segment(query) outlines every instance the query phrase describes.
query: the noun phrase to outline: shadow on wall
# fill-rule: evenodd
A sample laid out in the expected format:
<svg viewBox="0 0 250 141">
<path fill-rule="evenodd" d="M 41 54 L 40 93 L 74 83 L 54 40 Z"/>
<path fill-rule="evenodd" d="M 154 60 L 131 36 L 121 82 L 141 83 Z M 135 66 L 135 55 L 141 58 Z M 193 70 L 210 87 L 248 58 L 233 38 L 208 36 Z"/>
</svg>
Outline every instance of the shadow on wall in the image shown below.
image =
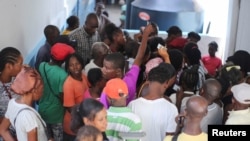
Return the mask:
<svg viewBox="0 0 250 141">
<path fill-rule="evenodd" d="M 93 12 L 94 12 L 95 2 L 95 0 L 78 0 L 77 4 L 76 6 L 78 10 L 77 15 L 79 17 L 80 21 L 80 26 L 83 26 L 85 21 L 86 16 L 87 18 L 88 13 Z"/>
</svg>

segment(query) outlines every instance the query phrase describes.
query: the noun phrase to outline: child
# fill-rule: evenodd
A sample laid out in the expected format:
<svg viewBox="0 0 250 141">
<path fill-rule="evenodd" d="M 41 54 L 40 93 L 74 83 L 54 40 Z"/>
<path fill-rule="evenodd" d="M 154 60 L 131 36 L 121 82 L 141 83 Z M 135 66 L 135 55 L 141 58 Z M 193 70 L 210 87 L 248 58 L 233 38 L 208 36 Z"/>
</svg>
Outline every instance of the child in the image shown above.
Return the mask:
<svg viewBox="0 0 250 141">
<path fill-rule="evenodd" d="M 89 126 L 87 125 L 82 127 L 78 130 L 77 134 L 76 141 L 102 141 L 103 139 L 101 132 L 95 127 L 93 126 Z"/>
</svg>

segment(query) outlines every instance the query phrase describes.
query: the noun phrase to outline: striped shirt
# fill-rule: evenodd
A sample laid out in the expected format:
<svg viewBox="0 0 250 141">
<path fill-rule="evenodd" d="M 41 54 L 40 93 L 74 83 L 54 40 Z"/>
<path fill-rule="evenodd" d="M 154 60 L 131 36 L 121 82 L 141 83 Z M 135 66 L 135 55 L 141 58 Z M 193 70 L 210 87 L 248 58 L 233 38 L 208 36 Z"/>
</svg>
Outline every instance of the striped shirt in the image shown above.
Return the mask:
<svg viewBox="0 0 250 141">
<path fill-rule="evenodd" d="M 120 141 L 122 140 L 118 135 L 119 132 L 126 132 L 141 131 L 142 126 L 141 119 L 137 115 L 133 113 L 131 109 L 127 107 L 110 107 L 108 110 L 107 118 L 108 120 L 108 126 L 106 132 L 106 134 L 110 141 Z"/>
</svg>

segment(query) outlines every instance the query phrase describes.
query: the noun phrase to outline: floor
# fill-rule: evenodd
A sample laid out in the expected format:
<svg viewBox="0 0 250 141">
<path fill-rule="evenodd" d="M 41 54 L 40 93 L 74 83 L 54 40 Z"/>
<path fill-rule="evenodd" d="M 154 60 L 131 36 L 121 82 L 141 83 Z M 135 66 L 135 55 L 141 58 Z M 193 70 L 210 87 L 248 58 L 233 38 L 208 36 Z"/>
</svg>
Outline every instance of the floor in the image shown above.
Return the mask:
<svg viewBox="0 0 250 141">
<path fill-rule="evenodd" d="M 108 4 L 110 5 L 106 5 L 106 11 L 108 12 L 110 21 L 111 21 L 118 26 L 120 25 L 120 20 L 119 18 L 121 14 L 121 6 L 118 4 Z"/>
</svg>

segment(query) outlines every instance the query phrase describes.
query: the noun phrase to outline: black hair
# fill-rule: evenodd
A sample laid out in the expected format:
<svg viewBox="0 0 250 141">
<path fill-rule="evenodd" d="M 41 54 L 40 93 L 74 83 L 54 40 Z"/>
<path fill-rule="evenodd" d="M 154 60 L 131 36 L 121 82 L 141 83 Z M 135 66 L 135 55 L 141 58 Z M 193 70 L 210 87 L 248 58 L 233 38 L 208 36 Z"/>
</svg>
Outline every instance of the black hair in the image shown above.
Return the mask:
<svg viewBox="0 0 250 141">
<path fill-rule="evenodd" d="M 100 68 L 93 68 L 89 70 L 87 76 L 88 80 L 91 85 L 92 86 L 96 86 L 97 82 L 101 81 L 103 77 L 102 74 L 102 72 Z"/>
<path fill-rule="evenodd" d="M 233 65 L 225 65 L 221 68 L 220 75 L 219 77 L 227 81 L 232 86 L 238 84 L 243 78 L 241 71 L 235 67 L 234 66 L 236 65 L 231 64 Z"/>
<path fill-rule="evenodd" d="M 75 25 L 79 23 L 79 18 L 76 16 L 73 15 L 69 17 L 66 21 L 69 27 L 75 27 Z"/>
<path fill-rule="evenodd" d="M 194 65 L 190 68 L 188 68 L 183 71 L 180 76 L 180 79 L 179 84 L 182 86 L 186 86 L 186 88 L 194 90 L 195 93 L 196 89 L 196 88 L 198 84 L 199 80 L 199 75 L 198 68 L 199 70 L 199 65 Z"/>
<path fill-rule="evenodd" d="M 153 52 L 157 51 L 157 48 L 158 44 L 162 44 L 160 45 L 165 46 L 165 42 L 163 38 L 161 37 L 156 36 L 151 38 L 150 38 L 147 43 L 148 43 L 149 46 L 151 51 Z"/>
<path fill-rule="evenodd" d="M 173 35 L 182 34 L 182 30 L 177 26 L 172 26 L 168 28 L 169 29 L 165 31 L 169 34 L 167 35 Z"/>
<path fill-rule="evenodd" d="M 227 91 L 229 87 L 239 83 L 243 78 L 241 71 L 235 67 L 234 67 L 235 65 L 230 63 L 226 63 L 228 64 L 223 65 L 220 70 L 219 73 L 219 75 L 217 79 L 220 83 L 222 87 L 221 93 L 224 95 Z"/>
<path fill-rule="evenodd" d="M 54 32 L 58 32 L 59 34 L 59 29 L 54 25 L 47 25 L 44 29 L 44 34 L 47 40 L 49 37 L 49 36 L 53 34 Z"/>
<path fill-rule="evenodd" d="M 59 36 L 55 38 L 54 44 L 59 43 L 63 43 L 68 45 L 74 48 L 74 50 L 77 46 L 77 42 L 74 40 L 70 40 L 69 36 L 67 35 L 59 35 Z"/>
<path fill-rule="evenodd" d="M 104 15 L 107 17 L 109 17 L 109 15 L 108 11 L 104 10 L 103 12 L 103 16 Z"/>
<path fill-rule="evenodd" d="M 172 49 L 168 51 L 169 57 L 171 63 L 174 67 L 176 71 L 178 71 L 182 68 L 183 60 L 184 56 L 183 58 L 183 54 L 180 50 L 176 49 Z"/>
<path fill-rule="evenodd" d="M 93 13 L 89 13 L 86 18 L 85 23 L 86 24 L 93 19 L 97 19 L 97 17 L 96 13 L 92 12 Z"/>
<path fill-rule="evenodd" d="M 189 32 L 187 36 L 189 38 L 194 38 L 198 41 L 200 41 L 201 38 L 199 34 L 195 32 L 191 31 L 193 32 Z"/>
<path fill-rule="evenodd" d="M 91 126 L 86 125 L 82 127 L 78 130 L 76 137 L 76 141 L 97 141 L 98 135 L 102 135 L 101 131 L 96 128 L 97 127 Z"/>
<path fill-rule="evenodd" d="M 184 50 L 184 53 L 190 64 L 190 65 L 199 64 L 200 64 L 201 54 L 200 50 L 198 49 L 198 45 L 196 43 L 192 42 L 188 42 L 184 47 L 183 52 Z"/>
<path fill-rule="evenodd" d="M 83 69 L 85 65 L 84 64 L 83 58 L 78 54 L 77 53 L 73 53 L 73 54 L 68 55 L 65 61 L 65 67 L 66 73 L 67 71 L 70 75 L 69 68 L 69 63 L 70 59 L 74 57 L 78 60 L 81 65 L 82 69 Z"/>
<path fill-rule="evenodd" d="M 140 46 L 140 45 L 137 41 L 131 40 L 132 41 L 128 41 L 125 45 L 125 55 L 129 58 L 135 58 L 137 54 L 138 50 Z"/>
<path fill-rule="evenodd" d="M 103 33 L 102 34 L 104 40 L 105 36 L 110 42 L 112 42 L 115 40 L 113 39 L 114 35 L 117 35 L 115 34 L 119 33 L 123 31 L 119 28 L 113 23 L 107 23 L 109 24 L 105 25 Z"/>
<path fill-rule="evenodd" d="M 218 44 L 214 41 L 213 41 L 209 43 L 208 46 L 214 48 L 216 52 L 218 49 Z"/>
<path fill-rule="evenodd" d="M 129 57 L 136 58 L 136 56 L 140 47 L 140 45 L 137 41 L 131 40 L 132 41 L 127 41 L 125 45 L 125 54 L 129 59 Z M 144 56 L 149 55 L 151 51 L 149 46 L 147 46 L 145 52 Z"/>
<path fill-rule="evenodd" d="M 109 61 L 113 63 L 115 69 L 119 69 L 118 68 L 122 70 L 123 71 L 125 67 L 125 57 L 123 56 L 124 55 L 118 52 L 116 52 L 114 53 L 108 54 L 104 59 L 107 61 Z"/>
<path fill-rule="evenodd" d="M 153 32 L 148 36 L 153 36 L 158 35 L 158 32 L 159 28 L 157 24 L 158 23 L 156 23 L 152 21 L 150 21 L 151 26 L 152 24 Z"/>
<path fill-rule="evenodd" d="M 81 103 L 74 106 L 71 113 L 72 117 L 71 124 L 71 130 L 76 133 L 77 133 L 78 129 L 86 124 L 83 123 L 83 118 L 86 118 L 90 120 L 94 120 L 97 113 L 103 110 L 104 106 L 103 104 L 95 99 L 91 98 L 84 99 Z"/>
<path fill-rule="evenodd" d="M 247 51 L 243 50 L 239 50 L 235 52 L 233 56 L 232 61 L 235 65 L 239 65 L 241 67 L 241 71 L 243 72 L 244 77 L 247 76 L 247 72 L 250 72 L 250 60 L 249 62 L 250 58 L 250 55 Z"/>
<path fill-rule="evenodd" d="M 18 61 L 18 58 L 21 54 L 19 50 L 13 47 L 6 47 L 2 49 L 0 53 L 0 72 L 2 72 L 4 70 L 5 66 L 7 63 L 14 64 Z"/>
<path fill-rule="evenodd" d="M 174 68 L 171 64 L 165 63 L 160 63 L 158 66 L 150 70 L 149 74 L 148 75 L 148 80 L 150 81 L 154 81 L 158 82 L 162 84 L 167 81 L 171 79 L 174 75 L 175 76 L 176 73 Z"/>
</svg>

